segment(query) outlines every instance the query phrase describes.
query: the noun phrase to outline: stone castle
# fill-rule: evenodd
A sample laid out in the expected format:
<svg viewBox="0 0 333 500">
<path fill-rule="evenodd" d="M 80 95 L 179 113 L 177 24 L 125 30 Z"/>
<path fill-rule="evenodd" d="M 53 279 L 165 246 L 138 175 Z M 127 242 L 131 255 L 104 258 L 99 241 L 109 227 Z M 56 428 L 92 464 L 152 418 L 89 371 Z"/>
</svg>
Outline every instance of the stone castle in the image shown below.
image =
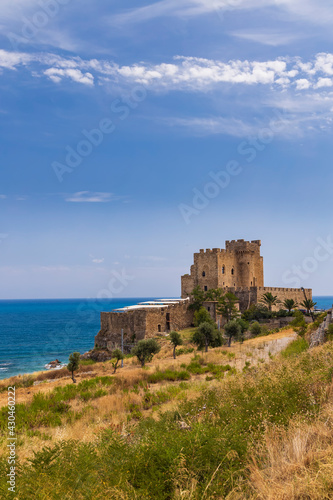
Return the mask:
<svg viewBox="0 0 333 500">
<path fill-rule="evenodd" d="M 238 240 L 226 241 L 225 245 L 225 249 L 214 248 L 205 250 L 201 249 L 199 253 L 194 253 L 194 263 L 191 267 L 190 274 L 186 274 L 181 277 L 181 297 L 185 298 L 190 296 L 193 289 L 198 286 L 205 291 L 218 288 L 234 293 L 239 300 L 240 309 L 242 312 L 253 304 L 259 303 L 265 293 L 270 292 L 282 302 L 286 299 L 294 299 L 298 304 L 304 300 L 304 296 L 301 289 L 290 288 L 268 287 L 264 287 L 264 279 L 263 258 L 260 254 L 261 240 L 248 241 Z M 305 290 L 307 298 L 312 298 L 312 289 Z"/>
<path fill-rule="evenodd" d="M 101 329 L 95 338 L 95 346 L 111 350 L 120 344 L 121 331 L 123 331 L 125 343 L 151 337 L 174 330 L 178 330 L 190 327 L 193 323 L 193 312 L 188 310 L 191 294 L 194 288 L 198 286 L 204 291 L 211 289 L 221 288 L 226 292 L 232 292 L 238 299 L 239 310 L 243 312 L 253 304 L 259 303 L 265 293 L 270 292 L 282 302 L 286 299 L 294 299 L 298 304 L 304 300 L 302 289 L 268 287 L 264 287 L 264 279 L 263 258 L 260 254 L 261 240 L 250 241 L 226 241 L 225 249 L 214 248 L 200 251 L 194 254 L 194 263 L 191 267 L 190 274 L 186 274 L 181 277 L 181 299 L 161 299 L 157 301 L 146 302 L 109 312 L 101 312 Z M 203 304 L 216 322 L 223 322 L 223 318 L 219 317 L 216 312 L 216 303 L 208 301 Z M 305 289 L 306 297 L 312 299 L 312 289 Z"/>
</svg>

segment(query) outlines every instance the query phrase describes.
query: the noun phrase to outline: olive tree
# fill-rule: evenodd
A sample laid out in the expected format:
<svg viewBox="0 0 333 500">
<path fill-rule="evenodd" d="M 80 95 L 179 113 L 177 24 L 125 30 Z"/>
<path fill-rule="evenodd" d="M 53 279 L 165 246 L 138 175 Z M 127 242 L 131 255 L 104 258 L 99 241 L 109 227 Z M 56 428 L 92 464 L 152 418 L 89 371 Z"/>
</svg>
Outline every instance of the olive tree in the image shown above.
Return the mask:
<svg viewBox="0 0 333 500">
<path fill-rule="evenodd" d="M 242 330 L 240 325 L 238 321 L 234 319 L 234 320 L 229 321 L 225 326 L 225 332 L 228 338 L 228 347 L 230 347 L 232 338 L 236 338 L 237 340 L 241 334 Z"/>
<path fill-rule="evenodd" d="M 140 362 L 142 367 L 144 367 L 146 362 L 150 362 L 155 354 L 157 354 L 160 350 L 160 346 L 155 339 L 149 339 L 145 340 L 140 340 L 136 346 L 132 349 L 131 353 L 138 358 Z"/>
<path fill-rule="evenodd" d="M 200 324 L 196 330 L 192 337 L 192 342 L 196 344 L 200 350 L 204 348 L 207 353 L 209 346 L 216 347 L 222 345 L 222 337 L 219 331 L 215 328 L 214 324 L 207 322 Z"/>
<path fill-rule="evenodd" d="M 175 360 L 176 358 L 176 347 L 182 345 L 183 343 L 183 341 L 180 334 L 179 333 L 175 331 L 171 331 L 170 334 L 170 339 L 171 343 L 173 346 L 173 356 Z"/>
<path fill-rule="evenodd" d="M 73 383 L 76 383 L 76 381 L 74 377 L 74 372 L 78 370 L 80 362 L 80 353 L 78 352 L 73 352 L 69 357 L 69 362 L 67 366 L 68 371 L 70 371 L 72 376 Z"/>
<path fill-rule="evenodd" d="M 124 355 L 120 349 L 115 349 L 112 353 L 112 360 L 111 362 L 114 369 L 114 372 L 115 374 L 118 367 L 119 362 L 124 359 Z"/>
</svg>

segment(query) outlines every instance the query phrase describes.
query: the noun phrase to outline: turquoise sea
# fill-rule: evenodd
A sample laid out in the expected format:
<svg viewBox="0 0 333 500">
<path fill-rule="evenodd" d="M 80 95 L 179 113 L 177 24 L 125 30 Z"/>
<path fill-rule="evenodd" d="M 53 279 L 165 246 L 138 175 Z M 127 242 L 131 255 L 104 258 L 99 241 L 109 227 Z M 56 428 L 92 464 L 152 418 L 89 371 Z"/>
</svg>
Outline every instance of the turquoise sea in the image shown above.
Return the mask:
<svg viewBox="0 0 333 500">
<path fill-rule="evenodd" d="M 44 365 L 57 358 L 65 364 L 68 360 L 69 354 L 74 351 L 85 352 L 94 346 L 94 338 L 100 328 L 100 312 L 135 304 L 140 301 L 154 300 L 153 297 L 104 300 L 95 299 L 59 300 L 14 300 L 0 301 L 0 380 L 18 374 L 30 373 L 44 369 Z M 327 309 L 333 305 L 333 297 L 326 297 L 322 296 L 313 298 L 317 303 L 317 307 Z"/>
<path fill-rule="evenodd" d="M 100 312 L 135 304 L 140 301 L 153 300 L 152 296 L 147 298 L 131 298 L 102 300 L 98 299 L 56 300 L 0 300 L 0 379 L 7 378 L 14 375 L 43 370 L 46 364 L 57 358 L 63 363 L 67 363 L 69 354 L 74 351 L 85 352 L 94 347 L 94 338 L 100 328 Z"/>
</svg>

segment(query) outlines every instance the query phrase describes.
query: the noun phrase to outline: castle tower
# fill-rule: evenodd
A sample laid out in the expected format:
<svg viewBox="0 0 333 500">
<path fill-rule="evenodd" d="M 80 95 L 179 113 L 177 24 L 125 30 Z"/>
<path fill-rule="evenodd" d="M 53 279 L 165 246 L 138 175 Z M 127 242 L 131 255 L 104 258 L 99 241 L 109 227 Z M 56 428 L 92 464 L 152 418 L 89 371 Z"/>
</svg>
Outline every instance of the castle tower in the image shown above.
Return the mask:
<svg viewBox="0 0 333 500">
<path fill-rule="evenodd" d="M 242 240 L 235 241 L 226 241 L 226 251 L 234 254 L 235 262 L 235 282 L 237 287 L 264 287 L 263 257 L 260 256 L 261 240 L 256 240 L 249 242 Z"/>
<path fill-rule="evenodd" d="M 226 241 L 226 249 L 221 249 L 217 248 L 205 250 L 201 249 L 199 253 L 194 253 L 194 263 L 191 267 L 191 274 L 182 276 L 182 298 L 188 297 L 191 293 L 194 287 L 198 286 L 206 291 L 212 288 L 237 288 L 260 287 L 264 286 L 263 263 L 263 259 L 260 255 L 261 240 L 248 241 L 240 240 L 234 241 Z"/>
</svg>

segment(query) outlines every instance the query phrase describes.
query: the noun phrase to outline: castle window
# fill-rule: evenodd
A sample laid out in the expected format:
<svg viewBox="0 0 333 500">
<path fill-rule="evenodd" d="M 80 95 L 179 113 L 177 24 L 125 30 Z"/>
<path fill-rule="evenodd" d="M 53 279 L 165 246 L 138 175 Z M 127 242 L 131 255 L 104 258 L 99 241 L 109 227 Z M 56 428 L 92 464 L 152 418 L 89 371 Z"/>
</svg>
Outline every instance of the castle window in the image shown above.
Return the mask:
<svg viewBox="0 0 333 500">
<path fill-rule="evenodd" d="M 203 271 L 202 274 L 203 277 L 207 276 L 206 275 L 205 271 Z"/>
<path fill-rule="evenodd" d="M 222 274 L 225 274 L 225 266 L 223 266 L 222 269 Z"/>
<path fill-rule="evenodd" d="M 248 266 L 250 263 L 251 262 L 248 262 Z"/>
<path fill-rule="evenodd" d="M 208 305 L 207 310 L 209 313 L 210 311 L 210 307 Z"/>
<path fill-rule="evenodd" d="M 158 328 L 158 332 L 161 332 L 161 326 L 159 323 Z"/>
<path fill-rule="evenodd" d="M 231 274 L 234 275 L 234 269 L 232 267 Z"/>
<path fill-rule="evenodd" d="M 207 291 L 208 289 L 208 287 L 206 286 L 204 286 L 204 291 Z"/>
</svg>

